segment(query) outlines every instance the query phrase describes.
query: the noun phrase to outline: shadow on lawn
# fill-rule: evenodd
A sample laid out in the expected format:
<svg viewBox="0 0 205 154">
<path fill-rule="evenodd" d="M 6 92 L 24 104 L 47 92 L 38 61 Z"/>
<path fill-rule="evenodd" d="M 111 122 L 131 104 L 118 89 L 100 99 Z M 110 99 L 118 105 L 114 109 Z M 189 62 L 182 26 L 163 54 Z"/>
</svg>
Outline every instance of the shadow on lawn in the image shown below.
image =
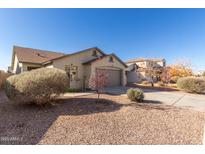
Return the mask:
<svg viewBox="0 0 205 154">
<path fill-rule="evenodd" d="M 41 139 L 51 126 L 57 119 L 60 116 L 68 115 L 77 116 L 82 115 L 86 115 L 103 112 L 111 112 L 121 109 L 122 105 L 109 100 L 104 99 L 100 99 L 100 101 L 94 98 L 70 98 L 63 100 L 58 100 L 55 105 L 49 105 L 41 107 L 34 105 L 16 105 L 6 102 L 5 103 L 1 102 L 0 105 L 0 124 L 1 122 L 0 129 L 0 137 L 7 137 L 7 140 L 0 140 L 0 144 L 38 144 Z M 16 140 L 12 140 L 13 137 Z"/>
<path fill-rule="evenodd" d="M 69 98 L 64 100 L 60 100 L 59 99 L 58 104 L 63 107 L 61 108 L 66 108 L 63 113 L 64 115 L 64 113 L 68 115 L 79 115 L 90 114 L 102 112 L 112 112 L 120 109 L 123 105 L 110 100 L 104 99 L 91 98 L 81 98 L 77 97 L 79 98 Z"/>
</svg>

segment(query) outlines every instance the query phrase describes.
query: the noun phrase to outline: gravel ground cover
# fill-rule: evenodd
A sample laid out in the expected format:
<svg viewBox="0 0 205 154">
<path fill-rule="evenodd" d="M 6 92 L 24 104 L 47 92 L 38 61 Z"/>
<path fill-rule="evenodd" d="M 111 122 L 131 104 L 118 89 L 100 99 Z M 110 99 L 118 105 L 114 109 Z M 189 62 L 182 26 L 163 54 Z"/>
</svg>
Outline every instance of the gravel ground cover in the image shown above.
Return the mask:
<svg viewBox="0 0 205 154">
<path fill-rule="evenodd" d="M 164 105 L 159 102 L 151 101 L 147 101 L 138 104 L 131 102 L 124 96 L 101 95 L 101 99 L 98 103 L 95 95 L 83 96 L 76 98 L 68 98 L 60 100 L 53 106 L 38 107 L 34 105 L 15 105 L 9 102 L 3 92 L 0 92 L 0 144 L 202 144 L 203 133 L 205 118 L 205 113 Z"/>
</svg>

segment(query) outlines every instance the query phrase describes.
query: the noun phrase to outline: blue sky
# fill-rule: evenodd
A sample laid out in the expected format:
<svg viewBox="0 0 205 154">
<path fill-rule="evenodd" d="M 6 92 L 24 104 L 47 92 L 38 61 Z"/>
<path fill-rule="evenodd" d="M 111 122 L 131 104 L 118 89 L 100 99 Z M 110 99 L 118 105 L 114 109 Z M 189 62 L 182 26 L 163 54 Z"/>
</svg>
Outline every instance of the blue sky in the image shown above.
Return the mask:
<svg viewBox="0 0 205 154">
<path fill-rule="evenodd" d="M 10 65 L 13 45 L 17 45 L 34 48 L 69 53 L 96 46 L 100 48 L 107 53 L 114 53 L 119 56 L 122 60 L 126 60 L 137 57 L 162 58 L 166 58 L 169 65 L 180 59 L 184 59 L 191 60 L 194 69 L 201 70 L 205 70 L 205 9 L 0 9 L 0 68 L 6 68 Z"/>
</svg>

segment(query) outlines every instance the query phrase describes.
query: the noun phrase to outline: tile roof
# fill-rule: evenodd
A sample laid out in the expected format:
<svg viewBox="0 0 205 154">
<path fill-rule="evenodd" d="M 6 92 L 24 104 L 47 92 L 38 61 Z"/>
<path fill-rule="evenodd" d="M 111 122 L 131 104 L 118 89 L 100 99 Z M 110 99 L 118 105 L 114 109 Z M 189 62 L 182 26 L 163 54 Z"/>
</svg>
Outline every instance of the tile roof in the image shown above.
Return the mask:
<svg viewBox="0 0 205 154">
<path fill-rule="evenodd" d="M 120 59 L 114 54 L 106 55 L 103 51 L 96 47 L 94 47 L 83 50 L 69 54 L 60 53 L 56 52 L 49 51 L 36 49 L 23 47 L 15 46 L 13 48 L 13 53 L 17 53 L 16 54 L 18 58 L 19 62 L 28 63 L 39 64 L 41 65 L 48 64 L 57 59 L 61 59 L 61 58 L 84 52 L 91 50 L 97 50 L 102 53 L 103 56 L 100 58 L 93 59 L 89 61 L 83 63 L 86 64 L 87 64 L 103 58 L 107 56 L 113 56 L 121 63 L 126 67 L 128 66 Z M 12 65 L 13 67 L 14 58 L 13 56 Z M 14 57 L 14 54 L 13 55 Z"/>
<path fill-rule="evenodd" d="M 20 62 L 29 63 L 41 64 L 52 59 L 61 57 L 65 55 L 66 54 L 49 51 L 36 49 L 22 47 L 16 46 L 14 46 L 13 51 L 17 55 L 18 59 Z"/>
</svg>

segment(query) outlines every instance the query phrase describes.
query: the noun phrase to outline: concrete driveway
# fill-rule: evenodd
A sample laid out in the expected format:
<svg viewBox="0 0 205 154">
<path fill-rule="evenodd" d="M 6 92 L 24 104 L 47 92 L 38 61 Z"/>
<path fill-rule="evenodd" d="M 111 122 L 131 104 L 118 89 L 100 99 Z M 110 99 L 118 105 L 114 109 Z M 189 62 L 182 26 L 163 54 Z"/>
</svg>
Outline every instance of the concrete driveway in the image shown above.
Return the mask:
<svg viewBox="0 0 205 154">
<path fill-rule="evenodd" d="M 205 95 L 193 94 L 177 91 L 162 91 L 146 89 L 141 89 L 144 91 L 145 95 L 145 100 L 155 102 L 162 103 L 168 105 L 172 105 L 182 107 L 186 107 L 191 108 L 196 110 L 205 112 Z M 108 88 L 104 89 L 104 92 L 115 95 L 121 95 L 125 97 L 126 97 L 126 91 L 131 87 L 117 87 L 113 88 Z"/>
</svg>

